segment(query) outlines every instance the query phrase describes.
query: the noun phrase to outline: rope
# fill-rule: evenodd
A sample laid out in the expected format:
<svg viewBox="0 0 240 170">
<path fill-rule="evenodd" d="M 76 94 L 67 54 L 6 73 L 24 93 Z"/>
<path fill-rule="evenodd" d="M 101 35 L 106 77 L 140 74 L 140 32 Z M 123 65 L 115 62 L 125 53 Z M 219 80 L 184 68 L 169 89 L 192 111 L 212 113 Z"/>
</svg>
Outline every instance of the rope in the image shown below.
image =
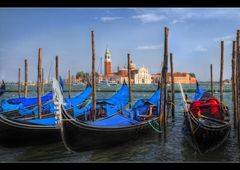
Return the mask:
<svg viewBox="0 0 240 170">
<path fill-rule="evenodd" d="M 155 122 L 157 124 L 158 124 L 158 128 L 159 126 L 159 124 L 158 123 L 154 121 L 153 120 L 148 122 L 149 124 L 153 129 L 154 130 L 158 133 L 162 133 L 161 128 L 160 130 L 154 127 L 151 123 L 151 122 Z"/>
<path fill-rule="evenodd" d="M 176 108 L 176 104 L 175 104 L 172 102 L 170 102 L 170 106 L 171 105 L 175 106 L 173 107 Z"/>
<path fill-rule="evenodd" d="M 199 121 L 198 125 L 196 129 L 194 129 L 193 134 L 195 134 L 197 130 L 201 127 L 202 127 L 202 123 Z"/>
</svg>

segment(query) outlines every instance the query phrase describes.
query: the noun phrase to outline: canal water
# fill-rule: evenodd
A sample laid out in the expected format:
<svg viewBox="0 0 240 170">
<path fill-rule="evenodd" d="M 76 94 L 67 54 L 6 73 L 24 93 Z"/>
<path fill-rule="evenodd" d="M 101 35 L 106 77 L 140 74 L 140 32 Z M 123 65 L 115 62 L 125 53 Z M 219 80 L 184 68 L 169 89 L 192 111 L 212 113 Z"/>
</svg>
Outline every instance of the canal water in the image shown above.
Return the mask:
<svg viewBox="0 0 240 170">
<path fill-rule="evenodd" d="M 240 145 L 237 141 L 237 137 L 234 128 L 232 128 L 230 135 L 226 142 L 221 147 L 214 151 L 203 155 L 201 155 L 195 151 L 184 137 L 182 132 L 183 116 L 183 105 L 181 95 L 180 93 L 176 93 L 175 108 L 175 121 L 171 122 L 171 116 L 169 115 L 167 131 L 166 136 L 160 134 L 153 130 L 152 132 L 135 140 L 129 141 L 126 143 L 121 143 L 117 146 L 101 149 L 82 152 L 70 152 L 66 150 L 61 142 L 52 144 L 36 146 L 18 147 L 6 147 L 0 146 L 0 162 L 79 162 L 240 162 Z M 140 89 L 142 92 L 134 92 L 133 95 L 134 103 L 137 99 L 150 97 L 153 92 L 143 92 L 144 91 L 153 90 L 158 87 L 155 85 L 147 85 L 143 86 L 135 86 L 134 89 Z M 224 95 L 224 103 L 229 106 L 232 121 L 233 116 L 232 107 L 232 97 L 231 92 L 226 92 Z M 1 100 L 17 96 L 17 92 L 6 92 L 1 98 Z M 110 96 L 115 92 L 98 92 L 96 97 L 108 97 Z M 109 89 L 117 90 L 120 86 L 119 85 L 114 87 L 98 87 L 98 90 Z M 183 89 L 194 89 L 195 85 L 184 85 Z M 35 96 L 36 92 L 34 88 L 30 89 L 29 96 Z M 84 86 L 74 85 L 73 88 L 81 90 L 85 87 Z M 188 97 L 192 98 L 195 93 L 188 93 Z M 207 88 L 209 88 L 209 84 L 201 84 Z M 70 94 L 73 96 L 77 94 L 77 91 Z M 215 93 L 216 97 L 219 97 L 219 93 Z M 15 89 L 16 87 L 9 87 L 6 88 Z M 230 88 L 230 85 L 223 88 Z M 67 92 L 63 95 L 67 96 Z"/>
</svg>

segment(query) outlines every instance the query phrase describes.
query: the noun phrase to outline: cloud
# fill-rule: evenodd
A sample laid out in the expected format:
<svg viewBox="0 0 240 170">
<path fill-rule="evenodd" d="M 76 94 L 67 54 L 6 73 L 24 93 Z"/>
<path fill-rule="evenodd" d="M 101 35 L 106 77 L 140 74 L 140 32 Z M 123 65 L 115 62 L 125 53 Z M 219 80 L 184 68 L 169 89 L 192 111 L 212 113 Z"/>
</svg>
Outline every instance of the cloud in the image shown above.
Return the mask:
<svg viewBox="0 0 240 170">
<path fill-rule="evenodd" d="M 226 36 L 218 37 L 214 38 L 214 42 L 219 43 L 219 45 L 221 41 L 225 41 L 224 42 L 225 45 L 229 45 L 233 43 L 231 42 L 235 40 L 235 36 L 233 35 L 228 35 Z"/>
<path fill-rule="evenodd" d="M 141 8 L 137 9 L 132 9 L 135 13 L 135 15 L 131 18 L 140 19 L 141 19 L 143 23 L 152 22 L 156 22 L 165 19 L 171 24 L 175 24 L 179 22 L 183 22 L 201 20 L 239 20 L 240 18 L 240 9 L 238 8 L 229 8 L 225 9 L 221 8 L 149 8 L 147 9 Z"/>
<path fill-rule="evenodd" d="M 200 52 L 204 52 L 207 51 L 207 48 L 204 47 L 200 45 L 198 46 L 193 50 Z"/>
<path fill-rule="evenodd" d="M 174 19 L 171 23 L 171 24 L 182 23 L 185 21 L 181 20 Z"/>
<path fill-rule="evenodd" d="M 148 45 L 144 46 L 140 46 L 135 49 L 137 50 L 152 50 L 161 49 L 162 47 L 162 45 Z"/>
<path fill-rule="evenodd" d="M 158 15 L 153 13 L 149 13 L 147 14 L 143 14 L 132 16 L 133 19 L 139 19 L 142 23 L 146 23 L 157 22 L 164 20 L 166 17 L 163 15 Z"/>
<path fill-rule="evenodd" d="M 102 17 L 99 19 L 103 22 L 105 22 L 112 21 L 122 19 L 122 17 Z"/>
</svg>

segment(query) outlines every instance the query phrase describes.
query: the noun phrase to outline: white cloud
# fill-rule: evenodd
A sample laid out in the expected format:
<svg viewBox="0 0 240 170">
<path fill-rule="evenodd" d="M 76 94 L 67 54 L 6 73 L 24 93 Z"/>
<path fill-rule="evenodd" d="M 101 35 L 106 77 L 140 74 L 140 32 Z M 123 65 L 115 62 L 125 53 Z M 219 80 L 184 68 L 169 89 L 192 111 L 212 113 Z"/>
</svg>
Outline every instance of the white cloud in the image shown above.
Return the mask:
<svg viewBox="0 0 240 170">
<path fill-rule="evenodd" d="M 202 52 L 208 51 L 206 50 L 208 49 L 204 47 L 200 45 L 196 47 L 195 50 L 195 51 Z"/>
<path fill-rule="evenodd" d="M 144 46 L 140 46 L 135 49 L 137 50 L 152 50 L 161 49 L 162 47 L 162 45 L 148 45 Z"/>
<path fill-rule="evenodd" d="M 149 13 L 147 14 L 143 14 L 132 16 L 133 19 L 139 19 L 142 23 L 146 23 L 157 22 L 164 20 L 166 17 L 163 15 L 158 15 L 153 13 Z"/>
<path fill-rule="evenodd" d="M 171 24 L 182 23 L 185 21 L 181 20 L 174 19 L 171 23 Z"/>
<path fill-rule="evenodd" d="M 229 45 L 233 43 L 231 42 L 235 40 L 235 36 L 233 35 L 228 35 L 226 36 L 218 37 L 214 39 L 215 42 L 220 44 L 221 40 L 222 42 L 223 40 L 225 45 Z"/>
<path fill-rule="evenodd" d="M 145 8 L 141 8 L 137 9 L 133 9 L 136 14 L 135 16 L 132 16 L 137 19 L 141 19 L 143 23 L 152 22 L 156 22 L 166 18 L 169 22 L 171 24 L 175 24 L 179 22 L 202 20 L 239 20 L 240 18 L 240 9 L 238 8 L 186 8 L 151 8 L 143 9 Z M 162 19 L 160 18 L 163 17 Z M 148 18 L 153 18 L 151 19 Z"/>
<path fill-rule="evenodd" d="M 123 18 L 121 17 L 101 17 L 100 20 L 104 22 L 118 20 Z"/>
</svg>

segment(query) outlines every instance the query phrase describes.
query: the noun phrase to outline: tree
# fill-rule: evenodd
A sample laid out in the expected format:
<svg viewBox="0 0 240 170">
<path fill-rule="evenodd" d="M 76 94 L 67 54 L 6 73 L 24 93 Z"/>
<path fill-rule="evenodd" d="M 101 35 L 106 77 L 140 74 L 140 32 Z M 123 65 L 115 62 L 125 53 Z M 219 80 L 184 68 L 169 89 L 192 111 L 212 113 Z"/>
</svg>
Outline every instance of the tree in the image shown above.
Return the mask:
<svg viewBox="0 0 240 170">
<path fill-rule="evenodd" d="M 81 71 L 79 72 L 77 72 L 76 75 L 76 79 L 80 79 L 80 81 L 83 81 L 81 82 L 86 83 L 87 82 L 89 77 L 89 73 Z"/>
<path fill-rule="evenodd" d="M 196 77 L 195 74 L 196 73 L 190 73 L 188 74 L 192 77 Z"/>
</svg>

